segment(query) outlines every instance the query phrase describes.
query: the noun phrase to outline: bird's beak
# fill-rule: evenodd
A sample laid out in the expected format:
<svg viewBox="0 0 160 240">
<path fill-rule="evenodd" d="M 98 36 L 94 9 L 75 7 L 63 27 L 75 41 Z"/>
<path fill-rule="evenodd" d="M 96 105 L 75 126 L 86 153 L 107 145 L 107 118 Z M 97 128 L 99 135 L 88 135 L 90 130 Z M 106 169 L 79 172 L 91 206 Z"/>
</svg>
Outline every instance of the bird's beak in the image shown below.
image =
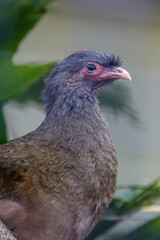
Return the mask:
<svg viewBox="0 0 160 240">
<path fill-rule="evenodd" d="M 114 68 L 108 69 L 108 68 L 104 71 L 103 72 L 101 76 L 99 77 L 102 79 L 114 79 L 112 80 L 117 79 L 130 80 L 131 82 L 131 77 L 129 73 L 124 69 L 120 67 L 116 67 Z"/>
</svg>

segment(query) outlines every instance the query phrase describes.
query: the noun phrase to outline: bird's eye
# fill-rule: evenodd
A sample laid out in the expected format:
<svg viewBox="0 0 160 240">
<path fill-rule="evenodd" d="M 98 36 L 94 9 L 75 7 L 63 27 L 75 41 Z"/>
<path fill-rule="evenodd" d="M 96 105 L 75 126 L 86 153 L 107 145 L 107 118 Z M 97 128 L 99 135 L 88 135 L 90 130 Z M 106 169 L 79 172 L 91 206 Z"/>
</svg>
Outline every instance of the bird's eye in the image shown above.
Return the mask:
<svg viewBox="0 0 160 240">
<path fill-rule="evenodd" d="M 95 65 L 93 64 L 88 64 L 86 67 L 87 72 L 90 72 L 88 73 L 96 71 L 97 69 Z"/>
</svg>

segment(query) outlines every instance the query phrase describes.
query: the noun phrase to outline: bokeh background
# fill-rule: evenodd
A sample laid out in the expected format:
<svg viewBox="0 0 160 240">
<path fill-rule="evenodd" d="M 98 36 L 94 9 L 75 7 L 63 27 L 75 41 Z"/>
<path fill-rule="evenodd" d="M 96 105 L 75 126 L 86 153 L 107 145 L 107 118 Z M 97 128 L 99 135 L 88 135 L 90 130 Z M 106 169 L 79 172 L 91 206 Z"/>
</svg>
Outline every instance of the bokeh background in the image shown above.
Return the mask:
<svg viewBox="0 0 160 240">
<path fill-rule="evenodd" d="M 157 230 L 160 226 L 160 207 L 158 203 L 160 191 L 160 154 L 160 106 L 160 16 L 160 2 L 147 0 L 135 1 L 122 0 L 118 1 L 106 0 L 59 0 L 55 1 L 47 0 L 36 1 L 36 0 L 17 1 L 2 0 L 0 21 L 1 31 L 1 65 L 0 70 L 1 74 L 0 83 L 0 131 L 2 142 L 21 136 L 36 128 L 44 118 L 44 110 L 40 103 L 40 92 L 43 87 L 44 74 L 50 70 L 59 61 L 78 50 L 98 50 L 119 55 L 123 62 L 123 66 L 131 75 L 133 82 L 129 82 L 121 80 L 110 89 L 105 90 L 99 97 L 101 104 L 101 108 L 109 124 L 109 128 L 115 143 L 119 162 L 118 189 L 113 204 L 108 211 L 110 217 L 104 217 L 95 231 L 88 239 L 132 239 L 141 240 L 160 239 L 160 235 Z M 128 219 L 123 218 L 127 211 Z M 141 220 L 137 225 L 137 218 Z M 126 228 L 130 230 L 124 232 Z"/>
</svg>

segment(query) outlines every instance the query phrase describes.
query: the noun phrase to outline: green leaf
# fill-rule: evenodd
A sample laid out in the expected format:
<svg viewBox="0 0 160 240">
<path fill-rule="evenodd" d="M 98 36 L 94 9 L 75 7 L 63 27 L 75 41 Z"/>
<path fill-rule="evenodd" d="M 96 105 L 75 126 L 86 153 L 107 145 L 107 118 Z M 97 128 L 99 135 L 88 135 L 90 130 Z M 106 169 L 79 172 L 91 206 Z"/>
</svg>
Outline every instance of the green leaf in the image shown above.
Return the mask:
<svg viewBox="0 0 160 240">
<path fill-rule="evenodd" d="M 16 50 L 19 43 L 28 32 L 40 19 L 45 12 L 46 11 L 45 6 L 50 3 L 54 0 L 1 0 L 0 3 L 0 27 L 1 39 L 0 37 L 1 45 L 1 49 L 5 49 L 9 51 L 13 54 Z"/>
<path fill-rule="evenodd" d="M 26 65 L 14 66 L 9 60 L 9 56 L 7 59 L 7 53 L 3 52 L 3 55 L 1 52 L 0 57 L 0 71 L 1 75 L 0 84 L 0 102 L 3 102 L 16 96 L 23 93 L 25 91 L 34 83 L 40 79 L 45 73 L 54 66 L 55 66 L 55 63 L 32 66 Z"/>
<path fill-rule="evenodd" d="M 25 91 L 35 82 L 46 72 L 48 71 L 52 64 L 48 64 L 35 66 L 28 66 L 26 65 L 16 66 L 12 63 L 12 59 L 13 55 L 17 49 L 19 43 L 24 37 L 33 27 L 40 19 L 46 11 L 46 5 L 54 0 L 1 0 L 0 3 L 0 102 L 1 106 L 4 102 L 17 96 Z M 2 110 L 2 106 L 0 112 L 0 142 L 2 143 L 6 142 L 6 127 Z"/>
<path fill-rule="evenodd" d="M 122 239 L 125 240 L 159 240 L 160 238 L 160 217 L 157 218 L 151 221 L 135 231 L 131 234 L 124 238 Z"/>
<path fill-rule="evenodd" d="M 118 201 L 117 198 L 115 202 L 113 199 L 113 203 L 115 203 L 114 207 L 115 208 L 118 215 L 122 215 L 128 213 L 132 211 L 138 210 L 140 207 L 148 205 L 153 203 L 160 198 L 160 179 L 158 179 L 146 186 L 142 187 L 131 186 L 127 191 L 127 195 L 126 193 L 123 198 Z"/>
<path fill-rule="evenodd" d="M 1 0 L 0 3 L 0 34 L 1 32 L 0 56 L 0 102 L 3 102 L 14 97 L 23 92 L 32 84 L 40 78 L 44 73 L 48 71 L 51 66 L 51 64 L 40 65 L 36 66 L 26 66 L 28 65 L 15 66 L 12 62 L 12 57 L 17 48 L 19 43 L 28 32 L 31 28 L 32 29 L 36 22 L 39 21 L 42 16 L 46 11 L 45 6 L 54 0 Z"/>
<path fill-rule="evenodd" d="M 100 237 L 105 237 L 109 238 L 113 240 L 120 240 L 125 239 L 130 240 L 130 236 L 136 232 L 138 233 L 140 229 L 142 229 L 144 226 L 153 221 L 158 217 L 159 219 L 160 213 L 158 212 L 153 212 L 141 211 L 143 212 L 138 212 L 131 215 L 127 216 L 120 221 L 115 224 L 100 235 L 95 239 L 98 240 L 102 238 Z M 139 238 L 137 239 L 141 239 L 141 235 L 139 233 Z"/>
</svg>

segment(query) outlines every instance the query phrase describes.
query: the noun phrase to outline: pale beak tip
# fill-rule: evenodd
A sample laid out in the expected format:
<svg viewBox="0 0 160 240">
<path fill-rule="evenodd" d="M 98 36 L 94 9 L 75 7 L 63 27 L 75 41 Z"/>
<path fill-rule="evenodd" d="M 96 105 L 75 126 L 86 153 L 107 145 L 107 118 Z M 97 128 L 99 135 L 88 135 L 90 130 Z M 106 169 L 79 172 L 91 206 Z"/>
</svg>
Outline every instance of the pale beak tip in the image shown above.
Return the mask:
<svg viewBox="0 0 160 240">
<path fill-rule="evenodd" d="M 122 68 L 117 68 L 121 71 L 121 75 L 122 79 L 132 81 L 130 74 L 124 69 Z"/>
<path fill-rule="evenodd" d="M 131 81 L 132 81 L 131 75 L 128 80 Z"/>
</svg>

